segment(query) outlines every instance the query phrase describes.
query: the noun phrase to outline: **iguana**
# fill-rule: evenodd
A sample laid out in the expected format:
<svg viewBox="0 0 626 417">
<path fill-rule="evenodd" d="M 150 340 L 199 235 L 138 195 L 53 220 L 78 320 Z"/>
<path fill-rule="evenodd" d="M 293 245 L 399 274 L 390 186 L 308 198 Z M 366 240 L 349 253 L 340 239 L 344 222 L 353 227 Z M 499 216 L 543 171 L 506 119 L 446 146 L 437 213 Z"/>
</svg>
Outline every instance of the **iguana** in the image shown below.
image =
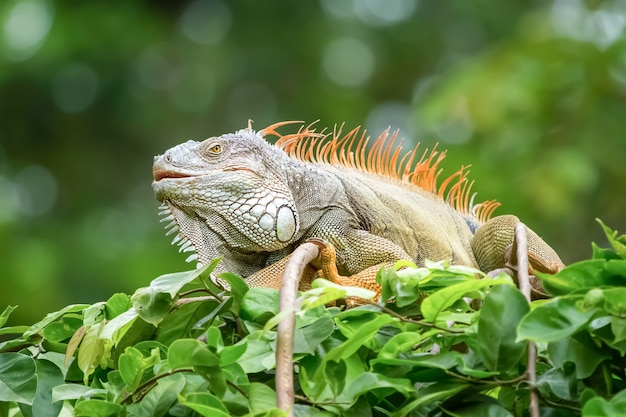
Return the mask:
<svg viewBox="0 0 626 417">
<path fill-rule="evenodd" d="M 373 141 L 359 127 L 344 134 L 342 125 L 330 131 L 317 131 L 314 125 L 305 126 L 303 122 L 281 122 L 255 132 L 251 126 L 233 133 L 180 144 L 155 157 L 153 168 L 153 187 L 157 199 L 162 202 L 164 220 L 171 221 L 168 227 L 181 251 L 194 251 L 188 260 L 204 264 L 222 256 L 217 272 L 230 271 L 245 277 L 249 285 L 278 288 L 282 271 L 290 253 L 300 244 L 310 238 L 321 239 L 335 249 L 337 272 L 327 272 L 335 282 L 378 289 L 373 277 L 379 268 L 401 259 L 409 259 L 422 266 L 425 260 L 448 260 L 453 264 L 472 266 L 487 272 L 506 266 L 518 218 L 512 215 L 490 217 L 499 204 L 496 200 L 474 204 L 467 167 L 463 167 L 438 184 L 439 165 L 446 153 L 434 149 L 419 156 L 417 147 L 411 152 L 402 154 L 397 132 L 388 129 Z M 565 266 L 553 249 L 529 228 L 528 237 L 530 271 L 556 272 Z M 294 133 L 283 135 L 277 132 L 278 127 L 293 123 L 301 123 L 300 128 Z M 264 139 L 275 135 L 278 139 L 274 146 Z"/>
</svg>

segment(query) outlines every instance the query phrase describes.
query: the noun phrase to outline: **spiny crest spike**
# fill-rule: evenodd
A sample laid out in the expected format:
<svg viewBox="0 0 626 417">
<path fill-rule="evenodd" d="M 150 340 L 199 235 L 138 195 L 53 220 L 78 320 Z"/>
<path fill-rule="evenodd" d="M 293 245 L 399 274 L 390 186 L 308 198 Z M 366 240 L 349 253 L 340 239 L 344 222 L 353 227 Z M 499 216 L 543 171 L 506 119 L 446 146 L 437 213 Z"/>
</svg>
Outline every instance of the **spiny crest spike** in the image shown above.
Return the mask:
<svg viewBox="0 0 626 417">
<path fill-rule="evenodd" d="M 275 145 L 294 158 L 308 162 L 343 166 L 364 172 L 389 177 L 422 189 L 438 196 L 463 215 L 470 216 L 483 223 L 489 219 L 500 203 L 494 200 L 474 205 L 471 190 L 474 182 L 468 180 L 469 166 L 464 166 L 446 178 L 439 185 L 439 177 L 443 171 L 439 166 L 446 156 L 446 151 L 439 151 L 436 144 L 431 150 L 425 149 L 418 161 L 419 142 L 413 150 L 402 154 L 403 137 L 398 140 L 399 130 L 392 131 L 390 126 L 377 136 L 368 149 L 371 137 L 359 126 L 344 134 L 345 123 L 335 125 L 329 133 L 325 128 L 318 132 L 315 127 L 316 121 L 308 125 L 300 121 L 286 121 L 273 124 L 259 132 L 261 136 L 272 135 L 278 138 Z M 277 132 L 277 128 L 289 124 L 302 124 L 296 133 L 283 135 Z"/>
<path fill-rule="evenodd" d="M 281 121 L 283 122 L 278 122 L 267 127 L 258 132 L 263 137 L 270 135 L 276 136 L 280 138 L 284 137 L 275 130 L 282 126 L 292 124 L 303 124 L 305 121 Z M 250 130 L 251 126 L 251 120 L 249 120 L 248 127 Z"/>
</svg>

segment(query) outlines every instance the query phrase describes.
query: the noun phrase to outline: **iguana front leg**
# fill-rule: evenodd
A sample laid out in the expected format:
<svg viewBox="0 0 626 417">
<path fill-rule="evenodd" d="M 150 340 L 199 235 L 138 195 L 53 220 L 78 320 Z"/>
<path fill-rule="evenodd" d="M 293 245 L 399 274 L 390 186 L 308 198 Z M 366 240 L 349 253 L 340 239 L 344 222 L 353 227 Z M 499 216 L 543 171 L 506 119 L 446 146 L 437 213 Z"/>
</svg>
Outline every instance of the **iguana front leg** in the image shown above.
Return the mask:
<svg viewBox="0 0 626 417">
<path fill-rule="evenodd" d="M 311 288 L 311 282 L 316 278 L 321 277 L 343 286 L 350 286 L 368 289 L 375 292 L 375 299 L 379 298 L 381 291 L 381 287 L 376 281 L 376 276 L 381 267 L 391 267 L 394 262 L 383 262 L 370 266 L 355 274 L 348 276 L 340 274 L 337 268 L 337 260 L 335 247 L 330 243 L 322 239 L 316 238 L 311 238 L 306 241 L 316 244 L 319 248 L 319 255 L 318 259 L 314 261 L 315 265 L 308 264 L 303 273 L 299 285 L 299 290 L 303 291 Z M 287 264 L 291 260 L 291 255 L 289 255 L 251 275 L 246 280 L 249 287 L 253 287 L 262 286 L 277 289 L 280 287 L 281 279 Z M 349 305 L 356 305 L 361 303 L 353 300 Z"/>
<path fill-rule="evenodd" d="M 274 263 L 252 274 L 245 279 L 246 282 L 249 287 L 266 287 L 275 289 L 279 289 L 281 281 L 285 268 L 291 257 L 291 255 L 287 255 Z M 316 268 L 309 264 L 303 272 L 299 285 L 299 288 L 302 292 L 311 288 L 311 283 L 317 276 L 317 268 Z"/>
<path fill-rule="evenodd" d="M 394 262 L 385 262 L 371 266 L 351 276 L 343 276 L 337 271 L 336 252 L 334 246 L 328 242 L 319 239 L 313 238 L 308 241 L 318 245 L 320 254 L 319 257 L 322 277 L 342 286 L 349 286 L 363 288 L 375 292 L 374 300 L 378 300 L 381 294 L 381 287 L 376 281 L 376 276 L 379 270 L 384 267 L 391 267 Z M 360 304 L 358 300 L 352 300 L 348 305 L 356 305 Z"/>
<path fill-rule="evenodd" d="M 365 288 L 380 293 L 380 287 L 376 282 L 376 275 L 379 269 L 384 266 L 390 267 L 396 261 L 402 259 L 411 259 L 404 249 L 391 241 L 363 230 L 352 228 L 349 216 L 340 210 L 328 210 L 304 236 L 303 240 L 311 239 L 320 243 L 321 255 L 307 271 L 301 282 L 300 290 L 310 288 L 310 283 L 317 275 L 312 271 L 321 270 L 323 277 L 341 285 L 355 286 Z M 246 280 L 249 286 L 264 286 L 274 288 L 278 288 L 280 284 L 280 278 L 290 256 L 286 256 L 275 263 L 251 275 Z"/>
</svg>

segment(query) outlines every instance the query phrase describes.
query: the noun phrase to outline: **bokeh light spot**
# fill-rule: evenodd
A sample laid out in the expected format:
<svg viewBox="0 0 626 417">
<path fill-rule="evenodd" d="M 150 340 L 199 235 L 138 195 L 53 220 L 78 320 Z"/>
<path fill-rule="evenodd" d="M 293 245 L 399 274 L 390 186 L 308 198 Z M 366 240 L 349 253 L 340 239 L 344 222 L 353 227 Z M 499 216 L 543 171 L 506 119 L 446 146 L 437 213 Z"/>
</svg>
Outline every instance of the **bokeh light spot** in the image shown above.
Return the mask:
<svg viewBox="0 0 626 417">
<path fill-rule="evenodd" d="M 340 20 L 353 20 L 356 18 L 369 26 L 376 27 L 392 26 L 408 19 L 414 14 L 419 4 L 418 0 L 351 0 L 353 1 L 322 0 L 321 3 L 323 9 L 328 15 Z"/>
<path fill-rule="evenodd" d="M 339 85 L 350 87 L 359 86 L 366 83 L 373 74 L 375 67 L 375 57 L 373 52 L 369 46 L 359 39 L 353 38 L 340 38 L 330 43 L 325 49 L 322 66 L 325 73 L 331 81 Z"/>
<path fill-rule="evenodd" d="M 26 59 L 34 55 L 43 43 L 49 32 L 53 21 L 53 10 L 50 4 L 44 1 L 30 0 L 23 0 L 16 3 L 8 13 L 4 25 L 4 41 L 9 50 L 8 58 L 17 61 Z"/>
<path fill-rule="evenodd" d="M 16 175 L 14 182 L 17 188 L 19 199 L 19 211 L 24 215 L 33 217 L 42 215 L 48 212 L 53 206 L 57 198 L 57 184 L 56 180 L 50 172 L 45 168 L 38 165 L 31 165 L 26 167 Z"/>
<path fill-rule="evenodd" d="M 227 33 L 230 26 L 231 18 L 231 14 L 227 5 L 221 1 L 217 0 L 196 0 L 188 5 L 182 14 L 180 20 L 180 25 L 182 33 L 189 39 L 194 42 L 201 45 L 212 45 L 220 42 Z"/>
<path fill-rule="evenodd" d="M 52 98 L 57 107 L 63 111 L 69 113 L 77 113 L 86 109 L 94 100 L 96 96 L 98 85 L 98 79 L 94 70 L 85 64 L 75 63 L 64 67 L 57 73 L 52 82 Z"/>
<path fill-rule="evenodd" d="M 391 131 L 400 130 L 399 137 L 412 141 L 415 137 L 413 130 L 410 125 L 410 109 L 407 103 L 397 102 L 383 102 L 372 109 L 366 120 L 365 125 L 369 133 L 375 136 L 390 127 Z"/>
<path fill-rule="evenodd" d="M 354 8 L 359 19 L 370 26 L 392 26 L 411 17 L 417 8 L 418 4 L 417 0 L 353 0 Z"/>
<path fill-rule="evenodd" d="M 611 7 L 609 2 L 596 10 L 588 10 L 585 4 L 582 0 L 555 0 L 552 7 L 551 14 L 552 26 L 558 35 L 580 41 L 594 43 L 599 49 L 605 49 L 621 38 L 626 24 L 626 15 L 621 7 Z"/>
<path fill-rule="evenodd" d="M 0 224 L 14 221 L 18 217 L 20 202 L 20 198 L 18 190 L 15 184 L 6 177 L 0 176 L 0 194 L 3 198 L 0 198 Z"/>
</svg>

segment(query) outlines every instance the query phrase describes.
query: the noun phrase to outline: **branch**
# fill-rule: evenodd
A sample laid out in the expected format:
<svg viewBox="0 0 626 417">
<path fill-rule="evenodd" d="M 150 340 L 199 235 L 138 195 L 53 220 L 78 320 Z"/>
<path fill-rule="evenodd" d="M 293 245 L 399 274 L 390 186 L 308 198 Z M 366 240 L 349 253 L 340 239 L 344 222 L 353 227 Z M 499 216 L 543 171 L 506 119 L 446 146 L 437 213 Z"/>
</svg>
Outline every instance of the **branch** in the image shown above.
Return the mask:
<svg viewBox="0 0 626 417">
<path fill-rule="evenodd" d="M 285 266 L 280 286 L 279 314 L 287 311 L 289 312 L 278 325 L 276 346 L 276 379 L 277 407 L 288 412 L 288 417 L 293 417 L 293 410 L 295 397 L 293 377 L 293 349 L 295 326 L 296 301 L 298 286 L 304 270 L 311 261 L 318 257 L 319 249 L 317 245 L 308 242 L 299 246 L 291 255 Z"/>
<path fill-rule="evenodd" d="M 515 237 L 512 250 L 516 250 L 517 264 L 517 270 L 519 287 L 529 304 L 531 301 L 531 291 L 532 289 L 528 272 L 528 262 L 527 235 L 526 226 L 521 222 L 516 225 L 515 232 Z M 529 409 L 531 417 L 539 417 L 539 402 L 536 384 L 536 363 L 537 357 L 536 346 L 533 341 L 528 341 L 528 364 L 526 372 L 530 391 L 530 404 Z"/>
<path fill-rule="evenodd" d="M 400 321 L 420 325 L 426 327 L 433 328 L 444 332 L 453 333 L 463 333 L 466 331 L 464 329 L 460 329 L 448 327 L 443 327 L 439 326 L 434 323 L 412 319 L 404 316 L 400 314 L 385 306 L 373 301 L 369 300 L 365 300 L 367 304 L 374 306 L 378 308 L 382 311 L 394 317 L 399 319 Z M 454 321 L 453 324 L 457 324 Z"/>
<path fill-rule="evenodd" d="M 195 368 L 191 367 L 184 367 L 171 370 L 162 374 L 155 375 L 140 385 L 132 392 L 127 394 L 121 399 L 120 404 L 122 405 L 127 404 L 131 404 L 135 402 L 134 398 L 137 394 L 138 397 L 137 402 L 141 401 L 143 398 L 151 388 L 151 386 L 156 385 L 159 379 L 178 373 L 193 372 Z"/>
</svg>

